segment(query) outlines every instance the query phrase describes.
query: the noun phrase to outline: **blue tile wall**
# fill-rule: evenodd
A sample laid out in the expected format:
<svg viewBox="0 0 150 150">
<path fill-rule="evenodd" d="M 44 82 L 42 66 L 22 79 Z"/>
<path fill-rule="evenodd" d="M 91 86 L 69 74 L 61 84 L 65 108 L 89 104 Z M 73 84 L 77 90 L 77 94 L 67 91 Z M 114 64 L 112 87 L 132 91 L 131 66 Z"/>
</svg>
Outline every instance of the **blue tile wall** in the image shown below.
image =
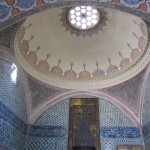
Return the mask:
<svg viewBox="0 0 150 150">
<path fill-rule="evenodd" d="M 68 127 L 69 115 L 69 99 L 67 99 L 63 101 L 50 108 L 45 112 L 35 121 L 34 126 L 34 132 L 32 132 L 33 127 L 31 127 L 31 131 L 26 141 L 26 150 L 67 150 L 68 133 L 67 131 Z M 101 98 L 99 98 L 100 123 L 101 147 L 102 150 L 116 150 L 117 145 L 124 144 L 137 144 L 142 145 L 143 141 L 141 137 L 139 129 L 135 127 L 135 126 L 132 122 L 122 111 L 112 104 Z M 61 126 L 65 128 L 63 129 L 66 129 L 66 135 L 62 135 L 65 137 L 62 137 L 59 135 L 56 137 L 53 136 L 53 131 L 51 128 L 57 126 L 57 127 Z M 49 126 L 51 131 L 50 132 L 51 134 L 46 135 L 47 127 L 48 126 Z M 80 96 L 83 98 L 87 97 L 86 95 L 84 96 Z M 40 128 L 40 131 L 36 129 Z"/>
<path fill-rule="evenodd" d="M 117 145 L 126 144 L 135 144 L 144 145 L 144 143 L 142 137 L 141 137 L 139 129 L 137 129 L 131 120 L 118 108 L 114 105 L 107 101 L 101 98 L 99 98 L 99 104 L 100 122 L 100 126 L 101 132 L 100 130 L 101 136 L 101 149 L 104 150 L 116 150 L 117 146 Z M 129 132 L 128 133 L 124 132 L 128 129 Z M 131 132 L 132 131 L 134 132 Z M 124 134 L 125 133 L 127 134 Z"/>
<path fill-rule="evenodd" d="M 145 150 L 149 150 L 150 148 L 150 137 L 148 137 L 144 139 L 145 146 Z"/>
<path fill-rule="evenodd" d="M 0 144 L 7 145 L 7 146 L 13 148 L 11 149 L 22 150 L 23 148 L 25 143 L 25 139 L 27 131 L 27 127 L 26 123 L 25 123 L 13 112 L 9 109 L 2 103 L 0 101 Z M 2 145 L 0 148 L 1 149 Z"/>
<path fill-rule="evenodd" d="M 145 150 L 149 150 L 150 146 L 150 108 L 149 110 L 150 106 L 150 75 L 149 73 L 148 79 L 146 85 L 146 87 L 144 95 L 143 111 L 142 116 L 143 132 L 144 137 L 145 149 Z"/>
<path fill-rule="evenodd" d="M 117 145 L 142 145 L 143 147 L 143 140 L 140 138 L 131 138 L 133 139 L 126 138 L 122 139 L 118 138 L 114 139 L 110 138 L 105 138 L 101 137 L 101 150 L 116 150 L 117 149 Z"/>
<path fill-rule="evenodd" d="M 68 134 L 66 129 L 62 126 L 32 126 L 29 133 L 30 136 L 45 137 L 64 137 Z"/>
<path fill-rule="evenodd" d="M 54 138 L 46 137 L 34 137 L 28 136 L 27 139 L 26 143 L 27 142 L 25 149 L 26 150 L 67 150 L 67 138 L 62 137 L 58 138 L 60 137 L 55 138 L 53 137 Z"/>
<path fill-rule="evenodd" d="M 45 86 L 38 83 L 32 79 L 30 78 L 28 78 L 31 91 L 32 99 L 32 107 L 34 108 L 40 104 L 41 102 L 45 102 L 43 101 L 48 97 L 52 96 L 60 92 L 60 90 L 58 89 L 51 88 L 45 87 Z"/>
<path fill-rule="evenodd" d="M 69 100 L 67 99 L 65 100 L 64 100 L 56 104 L 52 107 L 50 108 L 46 111 L 35 121 L 34 125 L 43 126 L 43 125 L 46 126 L 46 125 L 53 126 L 66 126 L 66 128 L 68 128 L 69 114 Z"/>
<path fill-rule="evenodd" d="M 2 145 L 0 145 L 0 150 L 12 150 L 6 146 Z"/>
<path fill-rule="evenodd" d="M 10 110 L 3 104 L 0 102 L 0 119 L 1 119 L 9 124 L 21 132 L 25 134 L 26 134 L 27 128 L 27 124 L 22 121 L 19 117 Z"/>
<path fill-rule="evenodd" d="M 139 104 L 137 100 L 138 100 L 138 95 L 140 87 L 141 81 L 142 83 L 143 75 L 144 74 L 140 74 L 135 77 L 123 83 L 117 85 L 113 87 L 108 87 L 110 88 L 103 89 L 103 91 L 108 93 L 114 97 L 118 98 L 124 103 L 129 106 L 130 106 L 130 107 L 133 111 L 137 111 L 138 106 Z"/>
<path fill-rule="evenodd" d="M 5 120 L 0 119 L 0 144 L 8 145 L 8 147 L 12 147 L 10 148 L 17 150 L 22 150 L 24 146 L 25 142 L 23 141 L 25 141 L 25 137 L 26 135 L 21 132 L 14 127 L 10 124 L 9 123 L 4 121 Z"/>
<path fill-rule="evenodd" d="M 16 83 L 12 82 L 11 75 L 13 71 L 12 64 L 7 61 L 3 59 L 0 59 L 0 93 L 0 102 L 1 102 L 13 112 L 22 120 L 25 122 L 27 122 L 27 117 L 26 102 L 25 95 L 22 83 L 18 72 L 17 76 L 17 80 Z"/>
<path fill-rule="evenodd" d="M 140 136 L 140 130 L 138 128 L 134 127 L 101 127 L 101 136 L 105 137 L 106 138 L 130 138 L 128 139 L 135 138 L 139 138 Z"/>
<path fill-rule="evenodd" d="M 57 104 L 50 108 L 45 112 L 35 121 L 34 126 L 32 126 L 30 130 L 29 135 L 26 141 L 26 150 L 67 150 L 68 136 L 68 130 L 69 112 L 69 100 L 67 99 L 57 103 Z"/>
<path fill-rule="evenodd" d="M 150 111 L 149 107 L 150 109 L 150 91 L 149 93 L 150 89 L 150 75 L 149 73 L 148 79 L 146 85 L 145 93 L 143 94 L 145 94 L 144 97 L 143 109 L 142 118 L 142 124 L 145 125 L 150 121 L 150 116 L 149 118 Z"/>
<path fill-rule="evenodd" d="M 99 106 L 100 122 L 100 127 L 127 127 L 125 126 L 130 127 L 135 127 L 135 126 L 129 118 L 118 108 L 114 105 L 101 98 L 99 98 L 100 102 L 99 100 Z"/>
<path fill-rule="evenodd" d="M 26 105 L 25 96 L 23 88 L 19 74 L 18 74 L 16 82 L 12 82 L 12 80 L 11 75 L 14 69 L 11 64 L 7 61 L 3 59 L 0 59 L 0 145 L 1 145 L 0 149 L 2 149 L 2 145 L 6 145 L 6 147 L 9 147 L 9 149 L 18 150 L 22 150 L 24 147 L 27 129 L 26 121 L 27 121 Z M 3 147 L 4 150 L 4 146 Z"/>
</svg>

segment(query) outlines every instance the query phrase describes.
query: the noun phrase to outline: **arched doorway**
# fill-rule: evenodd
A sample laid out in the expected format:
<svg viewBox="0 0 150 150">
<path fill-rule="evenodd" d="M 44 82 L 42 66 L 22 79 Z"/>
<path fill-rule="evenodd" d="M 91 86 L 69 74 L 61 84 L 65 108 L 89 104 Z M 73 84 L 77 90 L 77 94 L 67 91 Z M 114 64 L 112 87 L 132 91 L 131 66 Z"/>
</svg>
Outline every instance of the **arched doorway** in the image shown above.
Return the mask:
<svg viewBox="0 0 150 150">
<path fill-rule="evenodd" d="M 68 146 L 68 150 L 99 150 L 100 148 L 99 122 L 99 103 L 97 98 L 74 98 L 70 100 L 70 105 L 69 125 L 69 129 Z"/>
</svg>

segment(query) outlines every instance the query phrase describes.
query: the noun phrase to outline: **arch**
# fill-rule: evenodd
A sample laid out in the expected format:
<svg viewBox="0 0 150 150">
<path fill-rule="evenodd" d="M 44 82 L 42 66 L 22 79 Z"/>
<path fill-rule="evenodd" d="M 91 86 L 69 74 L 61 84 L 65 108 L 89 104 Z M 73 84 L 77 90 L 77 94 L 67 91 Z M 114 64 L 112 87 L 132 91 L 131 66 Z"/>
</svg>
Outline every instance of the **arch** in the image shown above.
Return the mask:
<svg viewBox="0 0 150 150">
<path fill-rule="evenodd" d="M 140 116 L 140 121 L 141 125 L 143 125 L 142 118 L 143 118 L 142 114 L 144 110 L 143 109 L 144 102 L 144 98 L 146 90 L 146 86 L 150 72 L 150 62 L 147 67 L 147 69 L 144 76 L 143 84 L 141 90 L 141 107 L 140 114 L 141 118 Z"/>
<path fill-rule="evenodd" d="M 140 122 L 139 124 L 138 120 L 131 110 L 125 106 L 117 99 L 112 97 L 107 94 L 102 92 L 98 92 L 93 90 L 83 91 L 74 90 L 74 91 L 67 92 L 60 95 L 52 99 L 50 99 L 45 103 L 38 108 L 32 111 L 32 115 L 31 117 L 30 124 L 33 124 L 38 117 L 49 108 L 55 104 L 67 98 L 71 98 L 71 97 L 79 95 L 79 96 L 84 95 L 98 97 L 104 98 L 104 99 L 113 104 L 116 106 L 126 114 L 136 126 L 140 128 Z"/>
<path fill-rule="evenodd" d="M 7 61 L 11 63 L 15 63 L 18 69 L 18 72 L 20 76 L 22 83 L 26 99 L 26 103 L 27 109 L 26 107 L 27 111 L 27 123 L 29 122 L 31 113 L 31 107 L 30 103 L 31 101 L 31 97 L 29 93 L 30 93 L 29 90 L 27 82 L 28 83 L 26 76 L 21 67 L 19 63 L 16 59 L 11 53 L 10 55 L 10 49 L 4 46 L 0 45 L 0 58 L 6 59 Z"/>
<path fill-rule="evenodd" d="M 58 1 L 54 0 L 54 1 L 49 2 L 38 5 L 34 0 L 34 3 L 28 8 L 18 9 L 18 7 L 17 6 L 16 10 L 19 11 L 14 14 L 10 11 L 12 11 L 12 8 L 10 8 L 6 15 L 4 14 L 5 17 L 0 20 L 0 30 L 2 30 L 7 27 L 20 21 L 27 18 L 29 16 L 42 11 L 54 8 L 63 7 L 69 7 L 77 5 L 90 5 L 100 7 L 110 8 L 120 10 L 140 17 L 145 20 L 150 21 L 150 17 L 149 12 L 150 12 L 148 4 L 146 2 L 142 2 L 139 0 L 137 4 L 128 4 L 125 2 L 124 1 L 120 2 L 120 0 L 113 2 L 113 0 L 111 1 L 96 1 L 90 0 L 86 1 L 78 0 L 80 1 L 67 0 L 69 1 L 62 0 L 64 1 Z M 4 2 L 4 6 L 10 7 L 6 2 Z M 144 8 L 140 5 L 144 5 L 145 6 Z"/>
</svg>

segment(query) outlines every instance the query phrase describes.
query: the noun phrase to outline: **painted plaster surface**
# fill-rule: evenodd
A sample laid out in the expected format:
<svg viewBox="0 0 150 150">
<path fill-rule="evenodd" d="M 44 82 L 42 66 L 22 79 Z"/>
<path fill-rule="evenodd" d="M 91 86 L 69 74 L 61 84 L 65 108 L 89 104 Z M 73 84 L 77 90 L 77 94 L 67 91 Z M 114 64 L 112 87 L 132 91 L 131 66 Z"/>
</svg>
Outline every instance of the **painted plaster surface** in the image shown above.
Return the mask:
<svg viewBox="0 0 150 150">
<path fill-rule="evenodd" d="M 23 68 L 30 74 L 36 78 L 48 84 L 56 86 L 63 88 L 72 89 L 91 89 L 102 88 L 122 82 L 132 77 L 140 71 L 147 63 L 146 57 L 148 57 L 149 50 L 147 42 L 148 42 L 148 32 L 146 24 L 138 17 L 114 10 L 108 9 L 102 10 L 106 12 L 107 19 L 103 28 L 103 30 L 99 31 L 97 35 L 83 37 L 79 35 L 78 37 L 68 32 L 69 28 L 68 27 L 67 32 L 63 26 L 62 28 L 62 23 L 60 20 L 60 13 L 63 11 L 60 9 L 56 9 L 43 12 L 33 16 L 29 17 L 19 29 L 16 35 L 15 40 L 15 45 L 16 55 Z M 127 18 L 127 20 L 119 21 L 123 18 Z M 126 21 L 130 27 L 129 29 L 126 25 Z M 43 20 L 39 20 L 40 17 Z M 47 19 L 50 17 L 52 19 Z"/>
</svg>

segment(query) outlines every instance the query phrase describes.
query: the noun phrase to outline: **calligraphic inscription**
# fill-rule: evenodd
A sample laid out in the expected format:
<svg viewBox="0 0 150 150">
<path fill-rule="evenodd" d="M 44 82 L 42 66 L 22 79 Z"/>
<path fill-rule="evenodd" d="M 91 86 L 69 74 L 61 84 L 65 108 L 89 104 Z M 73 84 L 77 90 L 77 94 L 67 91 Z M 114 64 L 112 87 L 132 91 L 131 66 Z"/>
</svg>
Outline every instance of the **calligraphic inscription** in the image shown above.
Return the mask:
<svg viewBox="0 0 150 150">
<path fill-rule="evenodd" d="M 117 148 L 117 150 L 144 150 L 142 146 L 134 145 L 119 145 Z"/>
</svg>

